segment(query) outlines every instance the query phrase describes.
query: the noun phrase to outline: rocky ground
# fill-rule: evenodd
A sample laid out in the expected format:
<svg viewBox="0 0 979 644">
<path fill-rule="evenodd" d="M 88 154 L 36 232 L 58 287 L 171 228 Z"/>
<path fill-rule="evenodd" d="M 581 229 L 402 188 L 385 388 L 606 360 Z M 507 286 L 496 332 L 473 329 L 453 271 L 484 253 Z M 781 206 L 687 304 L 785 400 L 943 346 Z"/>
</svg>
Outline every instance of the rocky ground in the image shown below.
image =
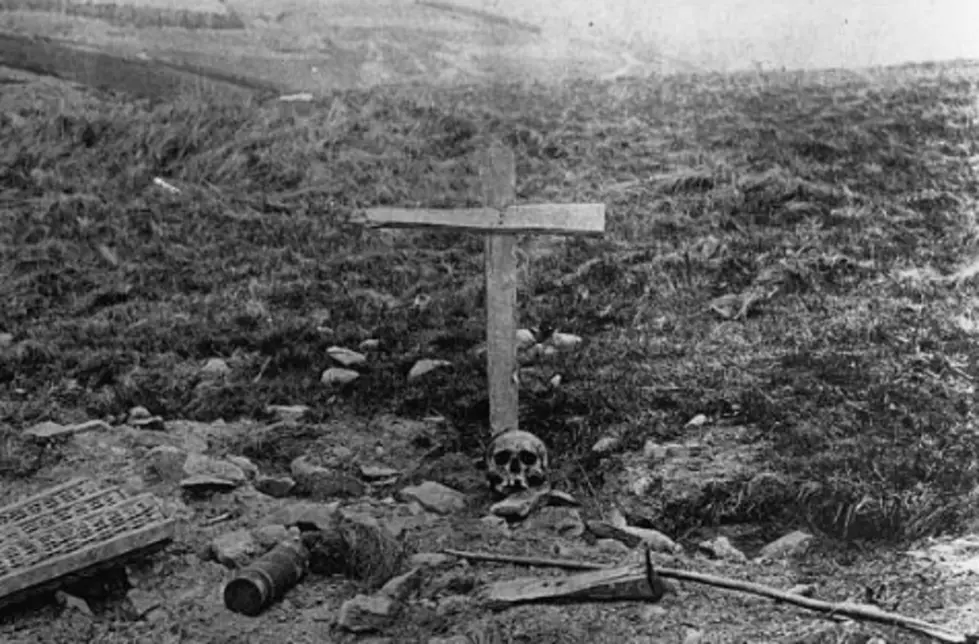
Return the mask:
<svg viewBox="0 0 979 644">
<path fill-rule="evenodd" d="M 838 548 L 799 531 L 758 549 L 750 546 L 734 532 L 721 530 L 711 539 L 677 544 L 654 530 L 631 527 L 595 499 L 539 505 L 526 516 L 504 518 L 488 492 L 483 475 L 467 456 L 443 448 L 455 440 L 453 428 L 442 418 L 411 420 L 390 416 L 315 424 L 302 421 L 302 406 L 274 410 L 280 419 L 269 424 L 164 420 L 137 408 L 127 418 L 65 426 L 48 423 L 33 427 L 18 450 L 32 450 L 46 463 L 33 478 L 5 486 L 1 497 L 7 502 L 77 476 L 88 476 L 132 492 L 153 492 L 177 525 L 173 541 L 165 550 L 3 612 L 0 635 L 7 642 L 451 642 L 808 642 L 924 641 L 891 629 L 826 618 L 763 598 L 669 579 L 667 593 L 660 601 L 582 602 L 569 605 L 533 605 L 497 610 L 485 605 L 485 589 L 495 581 L 529 576 L 543 578 L 575 574 L 549 568 L 463 561 L 444 552 L 450 549 L 622 565 L 639 562 L 645 544 L 653 546 L 655 564 L 723 576 L 835 601 L 856 601 L 974 629 L 968 561 L 976 546 L 971 540 L 924 544 L 916 553 L 852 551 L 841 560 Z M 312 550 L 311 569 L 297 586 L 258 617 L 246 617 L 226 609 L 222 590 L 238 569 L 289 536 L 289 528 L 299 527 Z M 308 538 L 318 533 L 329 534 L 340 524 L 346 562 L 335 561 L 336 550 Z M 304 446 L 285 472 L 272 467 L 276 454 L 300 445 Z M 615 539 L 597 530 L 604 522 L 624 526 Z M 702 480 L 694 469 L 681 474 L 675 466 L 670 479 Z"/>
</svg>

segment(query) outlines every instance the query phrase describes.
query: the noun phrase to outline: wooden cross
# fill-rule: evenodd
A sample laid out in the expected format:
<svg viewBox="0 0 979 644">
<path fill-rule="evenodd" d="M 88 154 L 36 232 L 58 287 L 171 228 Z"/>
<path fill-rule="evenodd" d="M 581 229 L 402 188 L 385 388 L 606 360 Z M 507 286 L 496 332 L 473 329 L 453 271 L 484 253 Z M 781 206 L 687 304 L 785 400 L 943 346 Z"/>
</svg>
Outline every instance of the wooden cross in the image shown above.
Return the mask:
<svg viewBox="0 0 979 644">
<path fill-rule="evenodd" d="M 490 423 L 492 434 L 518 428 L 518 370 L 516 350 L 517 233 L 601 235 L 605 227 L 605 204 L 549 204 L 515 205 L 516 176 L 514 154 L 509 148 L 494 146 L 482 151 L 480 161 L 480 176 L 482 185 L 483 207 L 467 209 L 415 209 L 377 208 L 367 209 L 368 226 L 400 228 L 419 227 L 475 231 L 485 234 L 485 273 L 487 324 L 487 369 L 490 409 Z"/>
</svg>

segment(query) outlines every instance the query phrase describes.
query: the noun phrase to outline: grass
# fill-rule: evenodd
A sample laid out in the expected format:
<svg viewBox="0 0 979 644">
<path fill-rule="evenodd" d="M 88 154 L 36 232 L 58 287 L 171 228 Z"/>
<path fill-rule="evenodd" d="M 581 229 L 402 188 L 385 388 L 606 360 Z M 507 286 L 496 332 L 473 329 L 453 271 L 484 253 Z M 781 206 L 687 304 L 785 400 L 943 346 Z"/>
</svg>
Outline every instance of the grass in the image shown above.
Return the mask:
<svg viewBox="0 0 979 644">
<path fill-rule="evenodd" d="M 672 77 L 664 86 L 651 81 L 335 93 L 304 123 L 297 124 L 261 107 L 178 102 L 153 106 L 107 98 L 100 106 L 53 115 L 24 110 L 25 123 L 3 125 L 0 228 L 0 331 L 14 335 L 0 362 L 0 423 L 18 428 L 45 419 L 118 416 L 137 403 L 168 418 L 265 418 L 267 404 L 308 404 L 315 420 L 346 413 L 444 414 L 462 429 L 462 448 L 475 454 L 486 436 L 487 402 L 482 358 L 481 241 L 465 234 L 365 232 L 358 211 L 371 205 L 475 206 L 478 193 L 472 152 L 497 137 L 518 154 L 518 199 L 532 201 L 602 201 L 608 205 L 609 233 L 603 240 L 565 240 L 537 258 L 521 285 L 521 324 L 577 333 L 587 340 L 580 351 L 555 358 L 542 371 L 563 375 L 560 388 L 530 387 L 521 393 L 521 421 L 550 444 L 561 473 L 586 472 L 589 485 L 599 486 L 609 470 L 589 449 L 611 426 L 624 427 L 624 447 L 681 437 L 686 420 L 700 413 L 749 425 L 767 443 L 767 462 L 787 483 L 776 490 L 728 489 L 694 507 L 673 508 L 662 524 L 680 531 L 706 523 L 743 521 L 800 522 L 842 537 L 903 540 L 963 527 L 978 477 L 972 406 L 977 368 L 974 336 L 956 317 L 972 315 L 968 286 L 927 278 L 955 271 L 974 249 L 975 68 L 916 65 L 871 75 L 836 73 L 801 75 Z M 318 382 L 331 345 L 355 347 L 367 337 L 380 340 L 357 382 L 332 390 Z M 753 296 L 742 317 L 724 320 L 708 306 L 719 295 Z M 409 384 L 405 373 L 419 357 L 448 358 L 454 366 Z M 224 382 L 203 383 L 199 366 L 214 356 L 226 358 L 233 372 Z M 182 190 L 176 195 L 153 186 L 159 176 Z M 412 305 L 417 294 L 431 298 L 425 308 Z M 25 475 L 12 466 L 0 475 Z"/>
</svg>

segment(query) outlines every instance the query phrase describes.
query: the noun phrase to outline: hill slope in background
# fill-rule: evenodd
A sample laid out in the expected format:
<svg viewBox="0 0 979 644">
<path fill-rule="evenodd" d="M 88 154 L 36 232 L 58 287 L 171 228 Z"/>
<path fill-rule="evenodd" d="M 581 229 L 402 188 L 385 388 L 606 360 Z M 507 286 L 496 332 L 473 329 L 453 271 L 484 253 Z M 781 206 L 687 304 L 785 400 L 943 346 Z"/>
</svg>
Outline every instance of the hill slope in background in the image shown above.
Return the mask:
<svg viewBox="0 0 979 644">
<path fill-rule="evenodd" d="M 194 8 L 185 3 L 168 8 L 158 0 L 132 0 L 115 5 L 64 2 L 57 0 L 3 0 L 0 4 L 0 31 L 24 35 L 48 37 L 120 56 L 198 68 L 273 84 L 282 91 L 324 92 L 328 90 L 404 83 L 448 84 L 521 79 L 554 80 L 571 77 L 599 77 L 618 74 L 645 75 L 653 69 L 652 61 L 636 59 L 621 44 L 540 31 L 531 24 L 438 2 L 418 3 L 413 0 L 379 0 L 375 2 L 315 2 L 308 0 L 272 3 L 238 0 Z M 12 64 L 10 54 L 0 46 L 0 63 Z"/>
</svg>

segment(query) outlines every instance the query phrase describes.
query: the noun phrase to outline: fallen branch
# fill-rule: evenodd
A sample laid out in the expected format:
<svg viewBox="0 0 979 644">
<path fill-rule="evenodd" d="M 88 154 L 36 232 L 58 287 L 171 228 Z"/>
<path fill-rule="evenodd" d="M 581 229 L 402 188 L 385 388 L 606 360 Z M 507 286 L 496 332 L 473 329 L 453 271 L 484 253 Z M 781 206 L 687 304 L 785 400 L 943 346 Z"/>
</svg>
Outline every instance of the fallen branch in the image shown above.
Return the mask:
<svg viewBox="0 0 979 644">
<path fill-rule="evenodd" d="M 656 568 L 655 574 L 660 577 L 693 582 L 758 595 L 836 617 L 842 617 L 899 627 L 950 644 L 979 644 L 979 634 L 963 634 L 917 619 L 881 610 L 873 606 L 848 602 L 836 603 L 827 602 L 753 583 L 688 571 L 668 568 Z M 532 566 L 551 567 L 585 571 L 615 571 L 611 578 L 620 586 L 649 578 L 647 571 L 640 567 L 615 568 L 599 564 L 581 561 L 512 556 L 489 553 L 445 550 L 445 554 L 468 560 Z M 579 597 L 587 592 L 580 583 L 573 587 Z M 593 580 L 604 586 L 608 580 L 600 576 Z M 582 574 L 577 576 L 588 582 Z"/>
</svg>

